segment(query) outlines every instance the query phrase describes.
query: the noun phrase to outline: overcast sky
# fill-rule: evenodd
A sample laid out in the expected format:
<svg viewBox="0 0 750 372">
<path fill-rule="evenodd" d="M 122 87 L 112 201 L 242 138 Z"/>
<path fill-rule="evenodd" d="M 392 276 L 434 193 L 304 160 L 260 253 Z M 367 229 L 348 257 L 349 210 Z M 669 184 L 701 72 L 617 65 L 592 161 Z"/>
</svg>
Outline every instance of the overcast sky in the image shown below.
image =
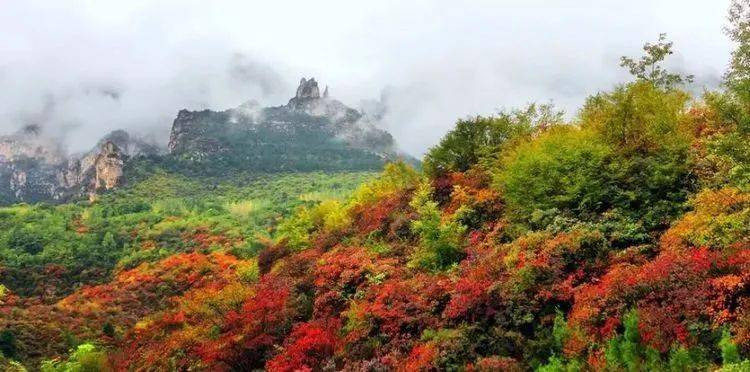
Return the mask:
<svg viewBox="0 0 750 372">
<path fill-rule="evenodd" d="M 417 156 L 436 143 L 460 116 L 491 113 L 531 102 L 551 102 L 573 114 L 587 96 L 629 78 L 618 65 L 619 55 L 640 55 L 643 42 L 655 40 L 662 31 L 676 44 L 672 66 L 696 75 L 698 86 L 715 86 L 723 73 L 732 47 L 722 31 L 729 0 L 626 0 L 348 1 L 70 1 L 0 0 L 0 133 L 10 133 L 26 123 L 40 123 L 48 133 L 63 136 L 74 152 L 93 146 L 97 139 L 113 129 L 124 128 L 165 138 L 178 109 L 228 109 L 252 98 L 269 105 L 285 104 L 302 76 L 314 76 L 323 85 L 329 85 L 332 96 L 354 107 L 363 99 L 382 99 L 389 109 L 384 125 L 407 151 Z"/>
</svg>

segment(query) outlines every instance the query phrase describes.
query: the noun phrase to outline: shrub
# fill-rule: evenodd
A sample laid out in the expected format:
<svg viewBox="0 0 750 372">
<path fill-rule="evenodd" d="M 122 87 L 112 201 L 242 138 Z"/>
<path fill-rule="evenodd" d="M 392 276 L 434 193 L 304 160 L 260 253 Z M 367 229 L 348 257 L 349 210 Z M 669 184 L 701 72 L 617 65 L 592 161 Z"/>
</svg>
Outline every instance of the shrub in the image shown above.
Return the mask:
<svg viewBox="0 0 750 372">
<path fill-rule="evenodd" d="M 113 371 L 107 360 L 106 354 L 102 351 L 97 350 L 97 347 L 89 343 L 85 343 L 78 346 L 75 350 L 71 350 L 68 360 L 63 362 L 58 360 L 44 361 L 41 366 L 41 372 L 98 372 Z"/>
<path fill-rule="evenodd" d="M 722 361 L 724 365 L 727 365 L 740 362 L 740 358 L 738 346 L 734 343 L 728 330 L 724 329 L 722 333 L 722 336 L 718 344 L 719 350 L 721 351 Z"/>
<path fill-rule="evenodd" d="M 290 371 L 311 370 L 316 367 L 322 367 L 327 359 L 332 357 L 338 343 L 338 340 L 335 334 L 335 330 L 324 324 L 302 323 L 294 328 L 288 337 L 283 352 L 271 359 L 266 365 L 267 370 L 281 372 Z"/>
<path fill-rule="evenodd" d="M 237 274 L 241 281 L 245 283 L 250 284 L 257 282 L 260 276 L 258 261 L 253 259 L 251 260 L 245 261 L 238 265 L 237 270 Z"/>
<path fill-rule="evenodd" d="M 414 168 L 403 162 L 387 163 L 383 171 L 380 176 L 373 180 L 360 185 L 353 193 L 348 203 L 348 207 L 352 207 L 369 204 L 375 202 L 384 196 L 392 194 L 396 192 L 415 187 L 420 182 L 421 177 L 414 169 Z"/>
<path fill-rule="evenodd" d="M 523 143 L 505 157 L 505 166 L 496 179 L 506 199 L 508 206 L 518 218 L 529 219 L 534 211 L 558 210 L 562 213 L 582 217 L 588 214 L 604 210 L 608 206 L 612 192 L 607 176 L 607 163 L 612 150 L 589 131 L 570 126 L 560 126 L 551 129 L 534 140 Z"/>
<path fill-rule="evenodd" d="M 420 239 L 420 244 L 410 259 L 410 266 L 423 268 L 431 270 L 442 270 L 456 263 L 463 257 L 462 240 L 466 228 L 455 220 L 442 221 L 441 214 L 436 202 L 431 200 L 432 188 L 425 182 L 417 192 L 410 205 L 419 213 L 419 218 L 412 222 L 412 228 Z"/>
<path fill-rule="evenodd" d="M 40 253 L 44 248 L 43 238 L 39 234 L 24 227 L 20 227 L 12 229 L 7 239 L 7 246 L 11 249 L 23 252 L 33 255 Z"/>
</svg>

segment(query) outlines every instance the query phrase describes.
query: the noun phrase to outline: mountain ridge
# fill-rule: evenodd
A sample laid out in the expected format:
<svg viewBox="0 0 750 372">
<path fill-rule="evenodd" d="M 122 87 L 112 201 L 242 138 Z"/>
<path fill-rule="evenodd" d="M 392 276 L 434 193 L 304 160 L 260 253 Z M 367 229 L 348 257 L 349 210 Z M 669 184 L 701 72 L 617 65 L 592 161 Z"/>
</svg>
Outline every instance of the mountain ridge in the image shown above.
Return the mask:
<svg viewBox="0 0 750 372">
<path fill-rule="evenodd" d="M 377 119 L 330 98 L 327 86 L 322 96 L 316 79 L 302 78 L 295 94 L 286 105 L 262 107 L 255 101 L 249 101 L 237 107 L 221 111 L 206 110 L 194 111 L 181 109 L 173 121 L 169 139 L 165 146 L 150 142 L 122 130 L 112 132 L 100 140 L 92 150 L 81 154 L 66 154 L 60 142 L 46 136 L 38 126 L 28 126 L 15 134 L 0 137 L 0 205 L 19 202 L 48 202 L 57 203 L 87 197 L 95 200 L 97 193 L 118 187 L 132 179 L 129 169 L 161 167 L 194 175 L 220 176 L 233 171 L 250 171 L 257 172 L 379 170 L 386 162 L 401 159 L 416 164 L 417 160 L 399 151 L 391 134 L 376 126 Z"/>
</svg>

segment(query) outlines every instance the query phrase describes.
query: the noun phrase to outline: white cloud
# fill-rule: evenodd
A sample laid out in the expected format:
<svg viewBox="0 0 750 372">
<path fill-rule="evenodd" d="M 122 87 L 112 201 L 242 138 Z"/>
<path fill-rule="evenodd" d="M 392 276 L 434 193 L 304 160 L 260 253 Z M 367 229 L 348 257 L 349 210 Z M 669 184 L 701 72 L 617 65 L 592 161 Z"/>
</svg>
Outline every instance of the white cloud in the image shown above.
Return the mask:
<svg viewBox="0 0 750 372">
<path fill-rule="evenodd" d="M 675 60 L 678 67 L 711 82 L 724 71 L 731 45 L 721 32 L 728 1 L 615 1 L 571 0 L 445 1 L 276 1 L 136 1 L 3 1 L 0 13 L 0 133 L 13 131 L 27 120 L 44 120 L 48 130 L 61 132 L 73 150 L 84 149 L 110 130 L 122 127 L 166 134 L 178 109 L 227 108 L 253 98 L 265 104 L 284 104 L 301 76 L 313 76 L 331 87 L 331 95 L 353 105 L 361 99 L 377 97 L 386 86 L 389 109 L 386 124 L 406 150 L 419 155 L 451 127 L 456 118 L 516 106 L 533 101 L 553 101 L 570 112 L 588 95 L 627 78 L 617 65 L 620 54 L 638 55 L 643 42 L 655 39 L 661 31 L 668 33 L 681 57 Z"/>
</svg>

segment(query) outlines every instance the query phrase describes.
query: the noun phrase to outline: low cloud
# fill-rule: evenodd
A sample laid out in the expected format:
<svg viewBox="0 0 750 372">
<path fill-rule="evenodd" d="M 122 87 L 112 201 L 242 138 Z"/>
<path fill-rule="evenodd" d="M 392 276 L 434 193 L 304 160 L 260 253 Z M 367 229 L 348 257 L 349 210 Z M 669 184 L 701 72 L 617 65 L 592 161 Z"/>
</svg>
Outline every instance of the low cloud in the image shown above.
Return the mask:
<svg viewBox="0 0 750 372">
<path fill-rule="evenodd" d="M 459 4 L 451 1 L 380 2 L 327 1 L 310 3 L 282 1 L 271 4 L 229 0 L 211 4 L 190 0 L 110 2 L 30 0 L 4 3 L 0 18 L 0 134 L 11 133 L 27 125 L 38 125 L 47 134 L 61 138 L 72 152 L 86 150 L 110 130 L 123 128 L 165 141 L 178 109 L 227 109 L 252 99 L 263 105 L 286 104 L 301 76 L 315 76 L 322 84 L 331 86 L 331 96 L 353 106 L 362 100 L 375 99 L 382 111 L 382 124 L 408 153 L 419 156 L 451 128 L 457 118 L 521 106 L 531 102 L 552 102 L 572 116 L 587 96 L 630 78 L 618 65 L 620 55 L 640 56 L 642 44 L 666 32 L 679 53 L 672 61 L 679 70 L 696 74 L 695 92 L 716 86 L 728 60 L 731 46 L 721 31 L 729 1 L 701 2 L 635 0 L 628 3 L 586 0 L 573 3 L 566 0 L 477 0 Z"/>
</svg>

